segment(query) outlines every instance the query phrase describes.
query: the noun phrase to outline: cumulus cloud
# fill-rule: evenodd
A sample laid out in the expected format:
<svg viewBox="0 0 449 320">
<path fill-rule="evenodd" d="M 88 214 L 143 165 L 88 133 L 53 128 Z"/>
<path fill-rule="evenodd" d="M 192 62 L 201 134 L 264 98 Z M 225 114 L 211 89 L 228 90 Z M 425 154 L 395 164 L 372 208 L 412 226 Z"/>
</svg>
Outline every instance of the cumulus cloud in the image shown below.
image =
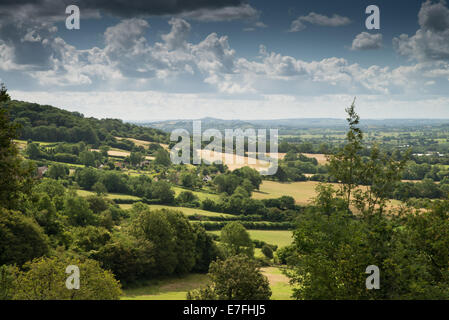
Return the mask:
<svg viewBox="0 0 449 320">
<path fill-rule="evenodd" d="M 402 55 L 418 61 L 441 60 L 449 60 L 449 9 L 444 0 L 436 3 L 430 0 L 423 3 L 418 15 L 418 20 L 420 27 L 413 36 L 403 34 L 393 39 L 393 44 L 397 52 Z"/>
<path fill-rule="evenodd" d="M 301 31 L 306 28 L 306 23 L 314 25 L 330 27 L 335 27 L 344 26 L 350 24 L 351 20 L 349 18 L 345 17 L 335 14 L 332 17 L 312 12 L 305 16 L 300 16 L 291 23 L 290 32 L 296 32 Z"/>
<path fill-rule="evenodd" d="M 104 0 L 20 0 L 18 1 L 6 0 L 0 2 L 0 18 L 11 17 L 36 17 L 50 21 L 59 21 L 65 19 L 65 8 L 69 5 L 73 4 L 79 6 L 84 17 L 98 16 L 102 13 L 121 18 L 142 17 L 185 14 L 190 17 L 200 20 L 215 21 L 246 19 L 259 14 L 257 10 L 252 7 L 242 0 L 216 0 L 212 1 L 198 0 L 169 1 L 165 0 L 116 0 L 112 1 Z"/>
<path fill-rule="evenodd" d="M 382 34 L 371 34 L 367 32 L 362 32 L 356 36 L 352 43 L 352 45 L 351 49 L 354 50 L 367 50 L 380 49 L 382 46 Z"/>
<path fill-rule="evenodd" d="M 449 75 L 449 64 L 436 61 L 421 62 L 413 66 L 401 67 L 394 69 L 378 66 L 363 67 L 355 63 L 349 63 L 345 58 L 331 57 L 316 61 L 305 61 L 295 57 L 269 51 L 261 45 L 259 57 L 253 58 L 239 57 L 235 49 L 231 47 L 227 36 L 211 33 L 197 42 L 192 42 L 189 37 L 193 27 L 185 20 L 178 17 L 169 20 L 170 30 L 161 36 L 152 33 L 148 21 L 140 18 L 125 19 L 114 25 L 107 28 L 104 33 L 104 47 L 94 47 L 81 50 L 67 43 L 48 28 L 41 28 L 34 32 L 27 28 L 22 35 L 22 44 L 37 45 L 46 50 L 46 63 L 38 65 L 19 59 L 16 44 L 0 40 L 0 69 L 8 71 L 16 70 L 25 76 L 31 77 L 43 88 L 95 91 L 105 88 L 118 88 L 122 90 L 153 90 L 170 91 L 185 90 L 189 92 L 205 92 L 209 94 L 230 95 L 238 95 L 252 97 L 267 94 L 293 94 L 297 95 L 328 94 L 400 94 L 408 92 L 438 93 L 447 83 Z M 373 47 L 363 34 L 353 46 L 359 48 Z M 423 85 L 433 80 L 434 85 Z"/>
</svg>

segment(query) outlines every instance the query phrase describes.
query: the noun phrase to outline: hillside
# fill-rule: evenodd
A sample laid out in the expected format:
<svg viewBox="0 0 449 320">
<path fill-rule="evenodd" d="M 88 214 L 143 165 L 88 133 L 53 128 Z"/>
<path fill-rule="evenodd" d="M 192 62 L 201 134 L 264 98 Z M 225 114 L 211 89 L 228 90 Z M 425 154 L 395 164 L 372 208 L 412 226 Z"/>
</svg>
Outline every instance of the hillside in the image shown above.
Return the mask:
<svg viewBox="0 0 449 320">
<path fill-rule="evenodd" d="M 164 132 L 160 130 L 152 128 L 148 128 L 124 122 L 118 119 L 107 119 L 85 118 L 80 112 L 71 112 L 47 105 L 41 105 L 34 103 L 13 100 L 0 107 L 8 109 L 11 120 L 21 125 L 20 134 L 20 139 L 49 142 L 72 142 L 74 143 L 82 141 L 95 146 L 102 144 L 107 144 L 112 145 L 119 142 L 115 138 L 117 136 L 161 143 L 168 142 L 168 135 Z"/>
</svg>

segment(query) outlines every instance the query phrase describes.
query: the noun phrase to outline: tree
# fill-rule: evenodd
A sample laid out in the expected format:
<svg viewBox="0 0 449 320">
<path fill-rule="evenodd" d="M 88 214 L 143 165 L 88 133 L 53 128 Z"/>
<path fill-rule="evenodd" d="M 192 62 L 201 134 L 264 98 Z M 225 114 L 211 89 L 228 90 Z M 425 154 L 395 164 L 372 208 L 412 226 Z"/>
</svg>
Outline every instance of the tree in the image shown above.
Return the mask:
<svg viewBox="0 0 449 320">
<path fill-rule="evenodd" d="M 106 245 L 111 238 L 111 235 L 109 231 L 102 227 L 87 226 L 85 227 L 79 227 L 74 229 L 72 234 L 73 238 L 73 247 L 75 251 L 88 253 L 90 251 L 94 250 L 98 250 L 102 247 Z"/>
<path fill-rule="evenodd" d="M 196 258 L 195 265 L 192 270 L 194 272 L 207 272 L 209 268 L 210 263 L 220 256 L 219 251 L 215 243 L 210 235 L 206 231 L 202 225 L 198 223 L 192 225 L 195 236 L 195 246 Z"/>
<path fill-rule="evenodd" d="M 347 112 L 348 116 L 347 120 L 349 125 L 349 130 L 346 136 L 347 142 L 341 150 L 336 154 L 330 157 L 329 162 L 329 173 L 335 177 L 341 184 L 341 192 L 346 201 L 348 210 L 349 212 L 349 207 L 353 190 L 358 184 L 358 179 L 360 176 L 362 163 L 362 159 L 360 153 L 362 146 L 363 133 L 358 126 L 360 118 L 358 114 L 355 111 L 355 98 L 350 107 L 345 110 Z"/>
<path fill-rule="evenodd" d="M 170 166 L 171 162 L 169 154 L 165 149 L 159 149 L 155 154 L 155 164 L 165 166 Z"/>
<path fill-rule="evenodd" d="M 379 260 L 373 260 L 367 247 L 366 230 L 362 229 L 359 221 L 349 218 L 345 205 L 342 211 L 332 212 L 328 215 L 319 214 L 318 208 L 317 212 L 310 211 L 300 217 L 294 235 L 295 258 L 291 261 L 291 268 L 287 274 L 295 286 L 293 290 L 293 297 L 300 300 L 329 299 L 368 299 L 375 290 L 367 291 L 365 285 L 366 274 L 364 269 L 371 264 L 378 265 Z"/>
<path fill-rule="evenodd" d="M 153 199 L 158 199 L 162 203 L 170 204 L 174 202 L 175 198 L 175 196 L 174 198 L 175 193 L 171 188 L 170 184 L 168 182 L 164 181 L 158 181 L 153 184 L 152 194 L 151 192 L 151 194 Z"/>
<path fill-rule="evenodd" d="M 40 159 L 41 157 L 42 152 L 40 151 L 39 146 L 37 143 L 28 143 L 25 151 L 27 156 L 31 159 L 34 160 Z"/>
<path fill-rule="evenodd" d="M 137 239 L 134 237 L 127 234 L 121 234 L 92 254 L 92 258 L 100 262 L 101 266 L 105 269 L 113 272 L 116 278 L 124 284 L 130 284 L 143 279 L 147 279 L 158 275 L 156 270 L 153 244 L 147 240 L 143 239 Z"/>
<path fill-rule="evenodd" d="M 67 216 L 69 223 L 74 226 L 79 226 L 96 225 L 98 221 L 97 222 L 97 218 L 89 207 L 89 204 L 85 198 L 79 197 L 75 195 L 70 195 L 66 197 L 64 203 L 64 207 L 63 212 L 65 216 Z"/>
<path fill-rule="evenodd" d="M 52 164 L 48 170 L 48 176 L 53 179 L 66 178 L 69 174 L 69 168 L 67 165 L 61 164 L 54 164 L 53 166 Z"/>
<path fill-rule="evenodd" d="M 10 300 L 13 298 L 16 278 L 19 273 L 19 269 L 15 266 L 6 265 L 2 265 L 1 267 L 0 265 L 0 300 Z"/>
<path fill-rule="evenodd" d="M 266 245 L 263 245 L 262 249 L 262 253 L 264 254 L 266 258 L 271 259 L 273 258 L 273 251 L 271 247 L 265 244 Z"/>
<path fill-rule="evenodd" d="M 18 209 L 21 197 L 30 193 L 33 183 L 32 175 L 34 170 L 33 164 L 29 162 L 25 162 L 21 160 L 17 147 L 13 140 L 19 137 L 17 131 L 18 125 L 10 122 L 5 104 L 9 102 L 10 98 L 3 83 L 0 88 L 0 176 L 0 207 L 4 207 L 10 209 Z"/>
<path fill-rule="evenodd" d="M 178 211 L 174 211 L 166 210 L 165 213 L 167 219 L 174 231 L 175 235 L 175 254 L 177 258 L 177 263 L 174 272 L 178 274 L 184 274 L 192 270 L 195 265 L 196 261 L 196 253 L 195 246 L 196 240 L 194 231 L 188 219 L 182 212 Z"/>
<path fill-rule="evenodd" d="M 363 134 L 361 130 L 358 126 L 360 119 L 359 115 L 355 111 L 355 99 L 350 107 L 346 109 L 348 116 L 347 120 L 349 125 L 349 129 L 346 138 L 346 143 L 336 154 L 329 157 L 329 174 L 335 178 L 340 184 L 340 194 L 346 202 L 347 210 L 350 211 L 350 206 L 352 202 L 357 209 L 365 215 L 371 215 L 377 212 L 382 214 L 386 206 L 386 202 L 393 191 L 396 184 L 400 181 L 403 168 L 405 167 L 408 155 L 405 155 L 401 161 L 396 161 L 385 153 L 380 151 L 376 145 L 370 147 L 369 157 L 363 157 L 362 152 L 364 151 L 363 140 Z M 368 187 L 364 190 L 359 186 L 365 186 Z"/>
<path fill-rule="evenodd" d="M 182 191 L 176 198 L 177 202 L 181 204 L 191 204 L 198 200 L 198 197 L 190 191 Z"/>
<path fill-rule="evenodd" d="M 89 168 L 78 169 L 75 173 L 75 179 L 79 186 L 88 190 L 90 190 L 94 184 L 98 181 L 99 177 L 98 173 L 97 172 L 94 168 L 88 167 Z"/>
<path fill-rule="evenodd" d="M 131 165 L 135 166 L 140 165 L 140 164 L 144 159 L 144 155 L 140 152 L 131 152 L 129 158 Z"/>
<path fill-rule="evenodd" d="M 7 264 L 16 264 L 19 266 L 30 260 L 47 254 L 49 250 L 48 239 L 41 228 L 33 219 L 29 218 L 18 212 L 0 208 L 0 265 Z"/>
<path fill-rule="evenodd" d="M 254 253 L 254 246 L 249 234 L 241 223 L 235 221 L 229 223 L 225 225 L 221 231 L 220 240 L 228 256 L 243 254 L 249 257 L 253 257 Z"/>
<path fill-rule="evenodd" d="M 167 211 L 159 210 L 150 211 L 147 209 L 142 209 L 137 215 L 133 221 L 132 226 L 132 234 L 139 239 L 145 239 L 154 245 L 154 257 L 157 262 L 156 271 L 158 275 L 169 275 L 173 273 L 177 267 L 178 261 L 176 249 L 177 245 L 175 237 L 176 235 L 176 231 L 174 227 L 167 218 Z"/>
<path fill-rule="evenodd" d="M 26 271 L 19 274 L 16 280 L 14 291 L 13 299 L 24 300 L 118 300 L 122 294 L 120 283 L 116 280 L 111 272 L 103 270 L 97 261 L 88 259 L 81 260 L 77 258 L 59 257 L 53 257 L 51 258 L 42 258 L 36 259 L 26 265 Z M 66 280 L 68 276 L 65 272 L 68 265 L 73 265 L 78 267 L 80 271 L 80 289 L 68 290 L 66 286 Z"/>
<path fill-rule="evenodd" d="M 92 191 L 96 192 L 96 194 L 100 196 L 101 195 L 105 195 L 107 192 L 107 190 L 103 183 L 102 183 L 98 181 L 92 186 Z"/>
<path fill-rule="evenodd" d="M 205 288 L 188 293 L 187 299 L 202 300 L 216 299 L 219 300 L 269 300 L 272 294 L 268 280 L 261 272 L 259 267 L 255 261 L 244 255 L 237 255 L 229 258 L 223 261 L 219 260 L 211 263 L 209 271 L 209 276 L 213 284 Z"/>
<path fill-rule="evenodd" d="M 87 167 L 94 167 L 95 165 L 95 156 L 93 152 L 87 151 L 82 151 L 79 155 L 79 162 Z"/>
</svg>

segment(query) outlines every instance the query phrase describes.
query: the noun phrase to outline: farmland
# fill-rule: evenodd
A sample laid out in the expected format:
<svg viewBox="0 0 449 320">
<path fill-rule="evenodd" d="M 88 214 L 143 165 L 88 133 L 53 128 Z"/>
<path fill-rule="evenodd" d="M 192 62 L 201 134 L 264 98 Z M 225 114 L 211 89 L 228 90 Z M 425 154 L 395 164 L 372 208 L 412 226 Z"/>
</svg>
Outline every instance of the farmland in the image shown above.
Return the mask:
<svg viewBox="0 0 449 320">
<path fill-rule="evenodd" d="M 203 274 L 192 274 L 182 277 L 175 277 L 152 281 L 140 285 L 136 288 L 125 289 L 124 294 L 121 298 L 123 300 L 185 300 L 187 292 L 191 290 L 197 289 L 209 283 L 207 275 Z M 276 267 L 267 267 L 262 269 L 262 273 L 268 278 L 272 292 L 273 292 L 272 299 L 275 300 L 291 300 L 292 289 L 288 282 L 288 278 L 284 275 L 282 273 L 281 269 Z"/>
</svg>

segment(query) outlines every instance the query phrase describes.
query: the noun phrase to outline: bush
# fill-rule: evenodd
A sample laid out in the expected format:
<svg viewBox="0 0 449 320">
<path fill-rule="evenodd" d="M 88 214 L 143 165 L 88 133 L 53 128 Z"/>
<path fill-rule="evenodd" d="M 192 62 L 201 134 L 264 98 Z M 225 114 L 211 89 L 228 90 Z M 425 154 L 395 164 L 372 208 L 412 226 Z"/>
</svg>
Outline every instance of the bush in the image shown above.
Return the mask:
<svg viewBox="0 0 449 320">
<path fill-rule="evenodd" d="M 40 258 L 26 264 L 26 272 L 21 272 L 16 279 L 16 284 L 14 290 L 13 299 L 24 300 L 118 300 L 122 293 L 120 283 L 116 280 L 111 272 L 103 270 L 97 261 L 86 259 L 82 260 L 75 258 L 67 258 L 54 257 L 52 258 Z M 80 271 L 80 287 L 76 290 L 68 290 L 66 286 L 66 280 L 68 276 L 65 271 L 68 265 L 73 265 L 78 267 Z"/>
<path fill-rule="evenodd" d="M 26 217 L 21 213 L 0 208 L 0 265 L 9 264 L 16 264 L 20 266 L 26 262 L 35 258 L 40 257 L 48 253 L 49 249 L 48 243 L 48 239 L 41 228 L 33 219 Z"/>
</svg>

